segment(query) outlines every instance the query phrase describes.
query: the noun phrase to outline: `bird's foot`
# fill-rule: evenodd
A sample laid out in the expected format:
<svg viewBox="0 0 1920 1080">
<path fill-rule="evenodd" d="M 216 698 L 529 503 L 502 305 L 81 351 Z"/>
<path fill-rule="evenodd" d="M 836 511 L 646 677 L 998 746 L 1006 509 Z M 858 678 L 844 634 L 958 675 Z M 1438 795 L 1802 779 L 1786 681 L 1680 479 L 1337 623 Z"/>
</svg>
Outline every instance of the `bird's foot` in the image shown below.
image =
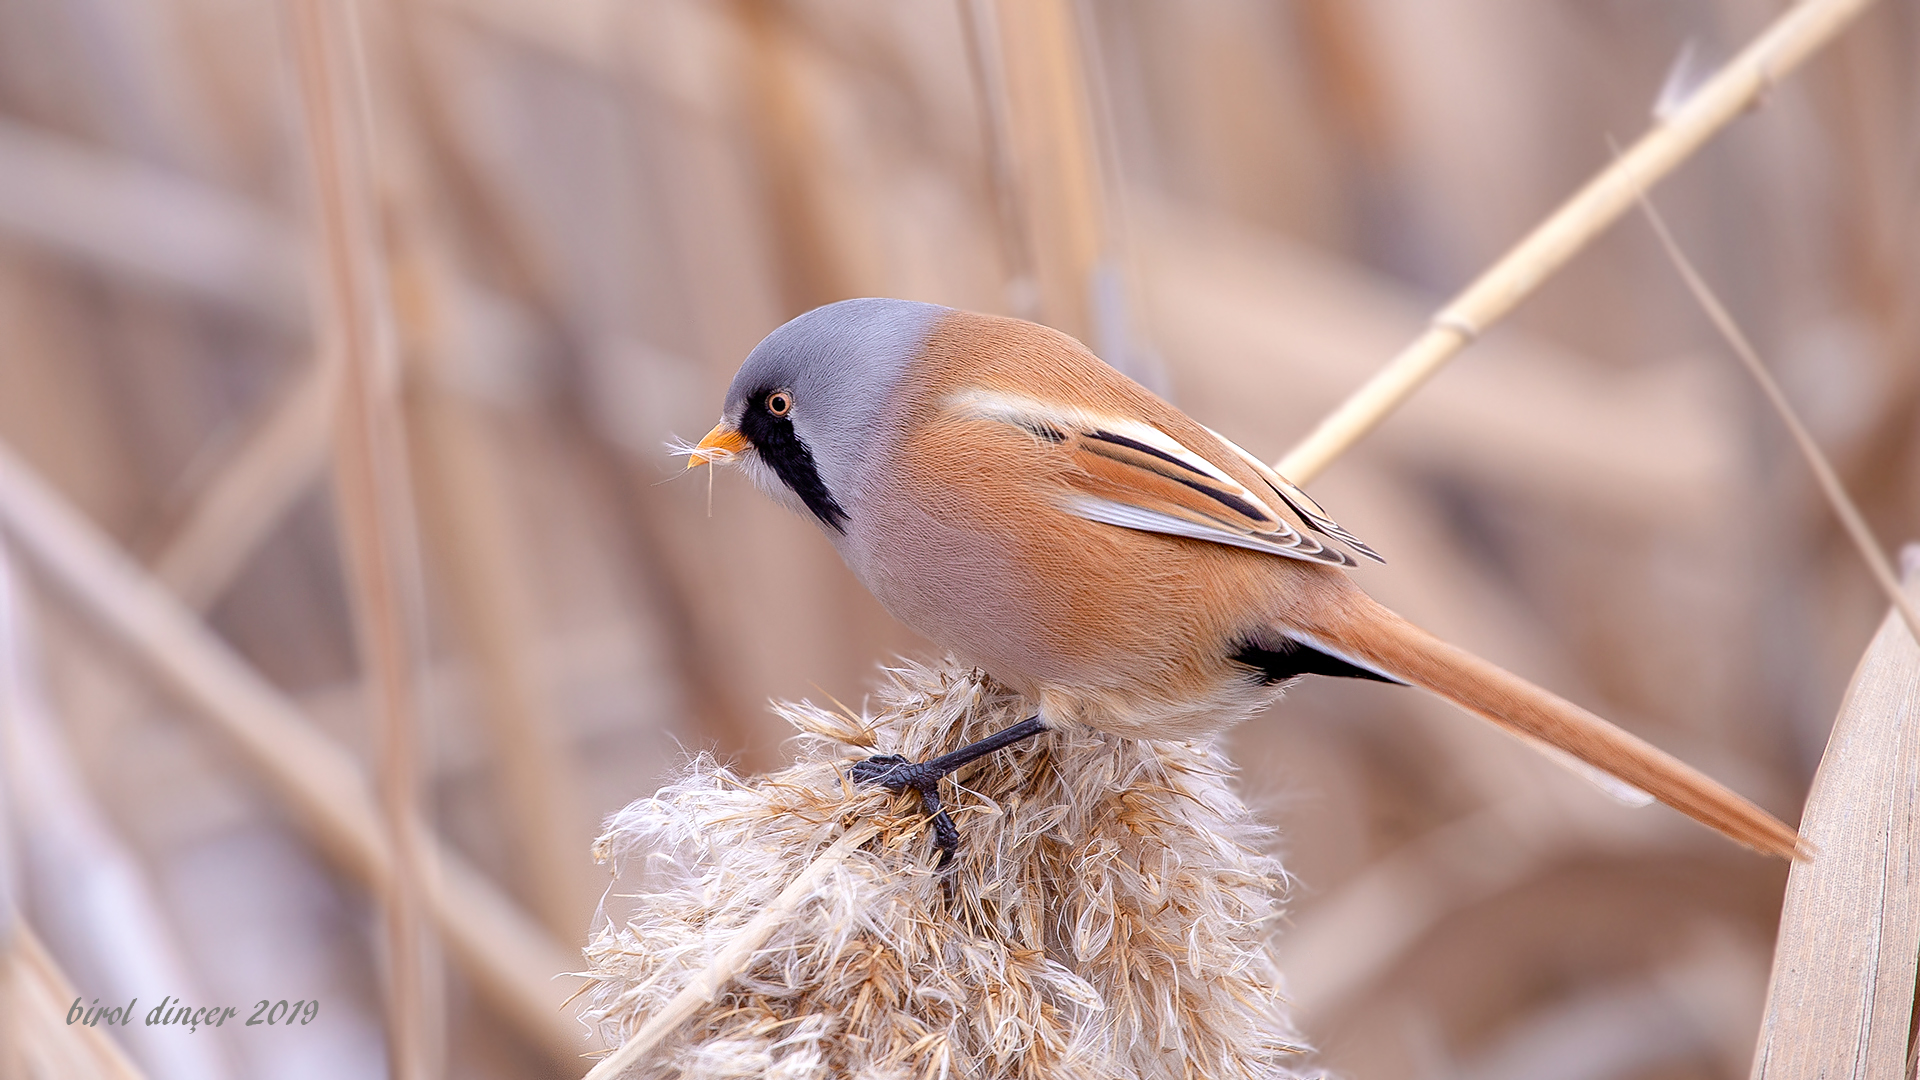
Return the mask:
<svg viewBox="0 0 1920 1080">
<path fill-rule="evenodd" d="M 850 772 L 854 782 L 880 784 L 896 794 L 912 789 L 920 795 L 923 809 L 931 816 L 936 846 L 941 853 L 937 865 L 944 869 L 951 861 L 959 845 L 959 830 L 942 805 L 938 792 L 938 782 L 945 773 L 938 771 L 934 762 L 919 763 L 911 762 L 899 755 L 888 754 L 870 757 L 854 764 Z"/>
<path fill-rule="evenodd" d="M 910 789 L 921 790 L 934 785 L 943 774 L 933 772 L 929 763 L 915 763 L 898 754 L 875 755 L 855 763 L 851 770 L 851 777 L 856 783 L 881 785 L 896 793 Z"/>
<path fill-rule="evenodd" d="M 940 779 L 972 761 L 1045 730 L 1045 724 L 1036 716 L 955 751 L 923 762 L 912 762 L 897 754 L 877 755 L 855 763 L 849 774 L 856 783 L 875 783 L 897 793 L 911 789 L 919 793 L 923 807 L 932 819 L 936 845 L 942 853 L 937 866 L 944 868 L 950 863 L 958 847 L 960 836 L 956 825 L 942 806 L 938 791 Z"/>
</svg>

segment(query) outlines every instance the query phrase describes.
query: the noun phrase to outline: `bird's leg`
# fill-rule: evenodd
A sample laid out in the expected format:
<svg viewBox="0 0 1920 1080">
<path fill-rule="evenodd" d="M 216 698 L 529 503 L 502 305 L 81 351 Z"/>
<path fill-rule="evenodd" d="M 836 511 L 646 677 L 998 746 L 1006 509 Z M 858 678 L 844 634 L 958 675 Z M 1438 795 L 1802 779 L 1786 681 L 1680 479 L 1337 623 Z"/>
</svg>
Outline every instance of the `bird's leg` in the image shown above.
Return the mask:
<svg viewBox="0 0 1920 1080">
<path fill-rule="evenodd" d="M 899 755 L 876 755 L 853 765 L 852 776 L 856 782 L 881 784 L 896 792 L 910 788 L 921 790 L 931 787 L 941 778 L 982 757 L 1046 730 L 1046 725 L 1037 715 L 949 753 L 918 763 L 910 762 Z"/>
<path fill-rule="evenodd" d="M 919 763 L 910 762 L 900 755 L 877 755 L 855 763 L 850 775 L 856 783 L 877 783 L 896 793 L 912 789 L 920 794 L 924 809 L 932 816 L 936 842 L 942 853 L 940 865 L 945 867 L 957 849 L 959 840 L 957 827 L 942 807 L 937 788 L 941 778 L 980 758 L 1046 730 L 1046 724 L 1036 715 L 994 734 L 948 753 Z"/>
</svg>

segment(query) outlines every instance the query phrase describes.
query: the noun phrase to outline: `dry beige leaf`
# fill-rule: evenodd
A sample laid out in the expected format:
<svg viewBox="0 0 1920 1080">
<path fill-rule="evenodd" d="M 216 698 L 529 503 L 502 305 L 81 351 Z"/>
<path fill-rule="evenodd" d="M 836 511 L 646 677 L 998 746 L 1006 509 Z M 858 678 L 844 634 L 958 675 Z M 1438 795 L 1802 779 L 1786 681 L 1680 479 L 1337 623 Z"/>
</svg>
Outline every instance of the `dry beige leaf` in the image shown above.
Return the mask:
<svg viewBox="0 0 1920 1080">
<path fill-rule="evenodd" d="M 1814 859 L 1794 863 L 1790 874 L 1753 1076 L 1775 1080 L 1804 1077 L 1896 1078 L 1905 1075 L 1920 946 L 1920 741 L 1920 650 L 1896 611 L 1888 615 L 1865 654 L 1844 699 L 1802 817 L 1801 834 L 1818 848 Z M 1907 548 L 1906 590 L 1914 594 L 1920 573 L 1920 549 Z"/>
</svg>

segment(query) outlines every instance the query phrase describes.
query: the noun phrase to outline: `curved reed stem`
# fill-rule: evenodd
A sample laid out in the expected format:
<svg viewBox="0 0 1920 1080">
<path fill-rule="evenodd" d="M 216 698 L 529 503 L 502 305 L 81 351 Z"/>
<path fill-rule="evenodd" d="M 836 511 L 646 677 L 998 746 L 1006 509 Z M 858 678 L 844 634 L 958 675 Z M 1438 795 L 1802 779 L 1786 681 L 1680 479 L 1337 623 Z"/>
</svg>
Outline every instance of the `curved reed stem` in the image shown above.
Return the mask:
<svg viewBox="0 0 1920 1080">
<path fill-rule="evenodd" d="M 1298 485 L 1308 483 L 1408 398 L 1441 367 L 1514 308 L 1633 206 L 1639 192 L 1668 175 L 1720 130 L 1758 103 L 1777 80 L 1794 70 L 1856 18 L 1873 0 L 1804 0 L 1786 12 L 1655 127 L 1595 177 L 1433 317 L 1427 329 L 1327 417 L 1274 467 Z"/>
<path fill-rule="evenodd" d="M 866 823 L 843 834 L 791 880 L 778 896 L 742 928 L 699 974 L 614 1053 L 603 1059 L 587 1074 L 585 1080 L 610 1080 L 635 1075 L 634 1067 L 702 1005 L 712 1001 L 716 993 L 746 966 L 755 953 L 815 890 L 823 879 L 853 852 L 880 832 L 880 826 Z"/>
</svg>

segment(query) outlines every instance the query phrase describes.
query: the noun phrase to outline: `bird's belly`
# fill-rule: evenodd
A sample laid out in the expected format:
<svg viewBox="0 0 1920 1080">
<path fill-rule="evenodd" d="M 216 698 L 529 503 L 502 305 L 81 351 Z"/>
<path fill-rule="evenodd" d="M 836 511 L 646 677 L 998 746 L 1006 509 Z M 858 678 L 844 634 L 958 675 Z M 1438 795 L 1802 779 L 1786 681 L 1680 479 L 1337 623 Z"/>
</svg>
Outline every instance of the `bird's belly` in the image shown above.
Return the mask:
<svg viewBox="0 0 1920 1080">
<path fill-rule="evenodd" d="M 1044 551 L 1020 546 L 1020 536 L 923 518 L 893 523 L 882 561 L 847 551 L 852 568 L 892 615 L 965 663 L 973 664 L 1037 703 L 1050 723 L 1078 723 L 1132 737 L 1183 739 L 1231 725 L 1272 700 L 1278 692 L 1230 657 L 1257 625 L 1247 625 L 1246 604 L 1238 611 L 1217 611 L 1209 598 L 1224 596 L 1223 584 L 1244 589 L 1246 572 L 1238 551 L 1198 542 L 1159 537 L 1090 523 L 1072 551 Z M 1048 560 L 1074 559 L 1072 573 L 1060 573 Z M 1275 563 L 1270 557 L 1250 555 L 1253 564 Z"/>
</svg>

